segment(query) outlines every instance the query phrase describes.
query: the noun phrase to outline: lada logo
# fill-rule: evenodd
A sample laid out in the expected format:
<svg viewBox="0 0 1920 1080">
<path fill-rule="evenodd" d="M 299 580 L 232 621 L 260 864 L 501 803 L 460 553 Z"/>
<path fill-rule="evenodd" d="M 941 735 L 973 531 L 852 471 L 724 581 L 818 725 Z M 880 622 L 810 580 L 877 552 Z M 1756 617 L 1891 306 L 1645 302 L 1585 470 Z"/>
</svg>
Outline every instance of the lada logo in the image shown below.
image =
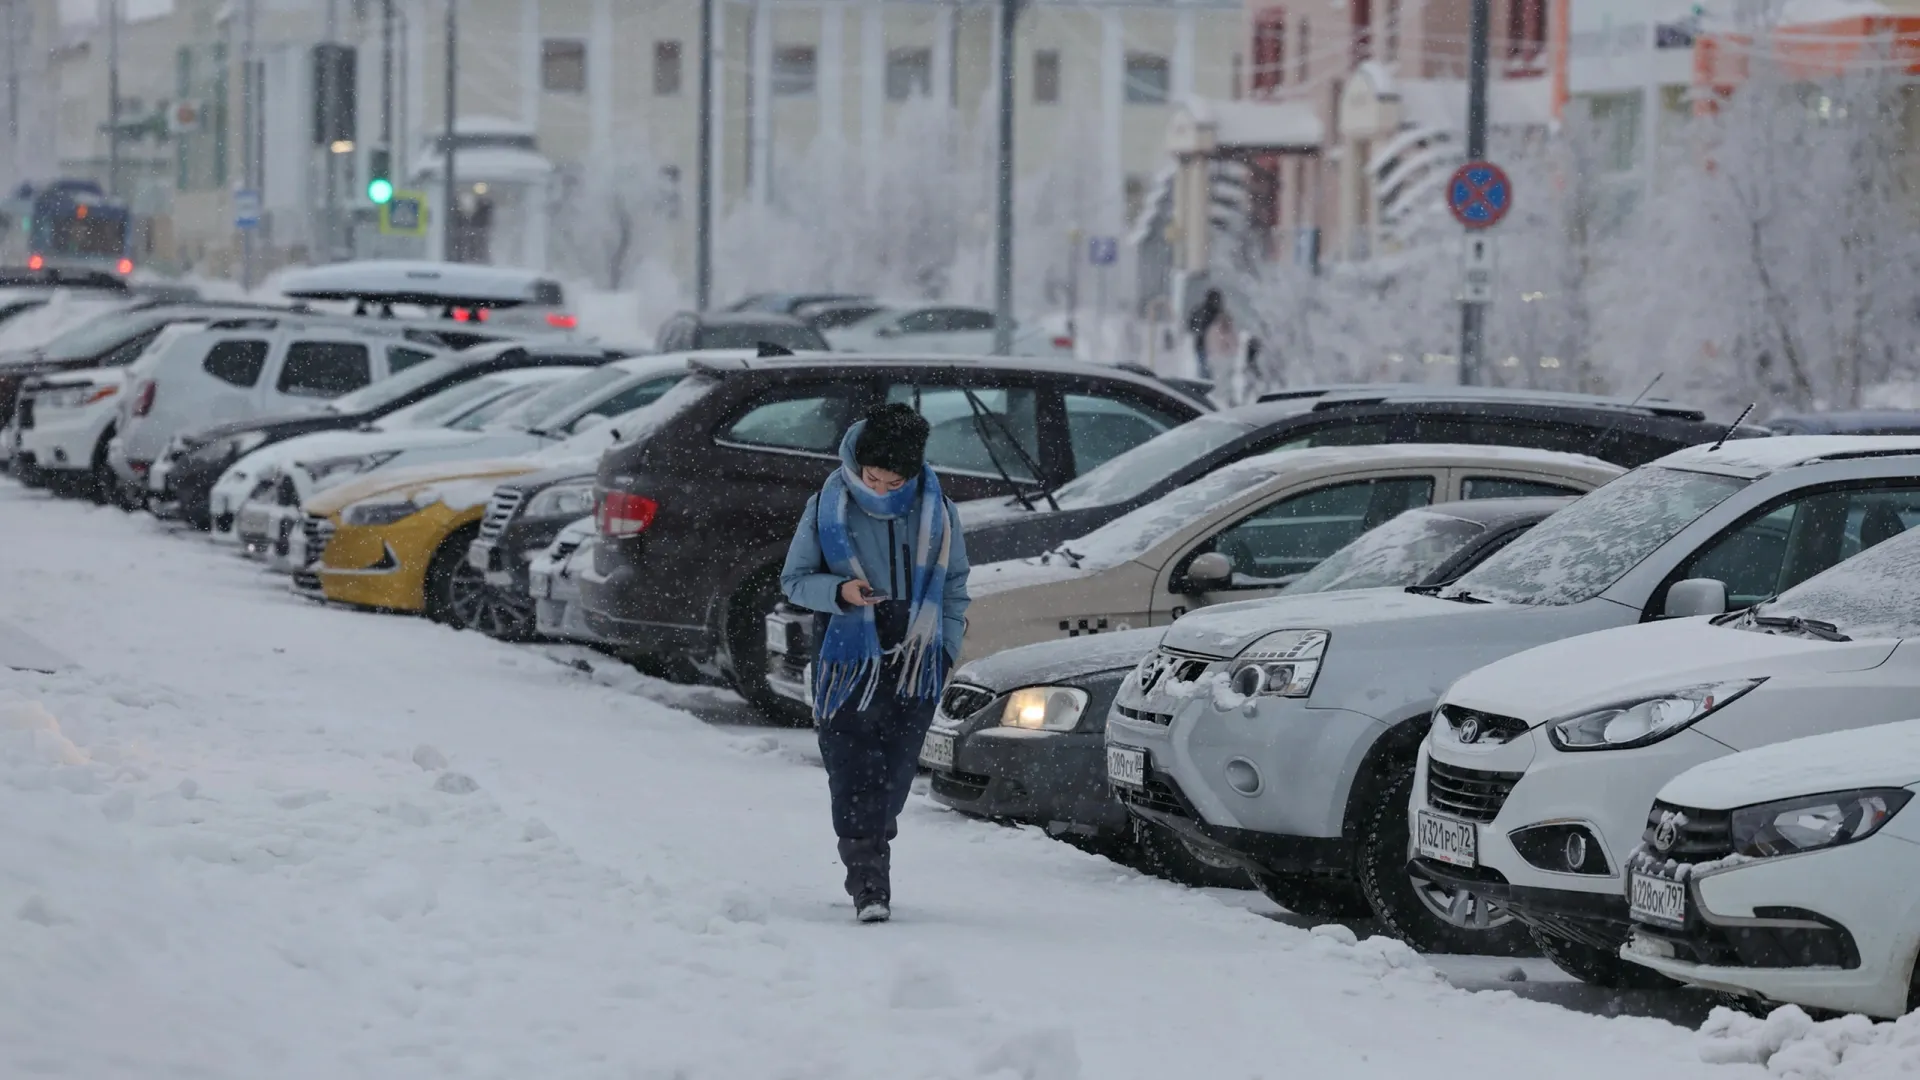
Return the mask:
<svg viewBox="0 0 1920 1080">
<path fill-rule="evenodd" d="M 1657 827 L 1653 838 L 1655 847 L 1663 853 L 1671 850 L 1678 838 L 1679 826 L 1675 815 L 1670 813 L 1663 816 Z"/>
</svg>

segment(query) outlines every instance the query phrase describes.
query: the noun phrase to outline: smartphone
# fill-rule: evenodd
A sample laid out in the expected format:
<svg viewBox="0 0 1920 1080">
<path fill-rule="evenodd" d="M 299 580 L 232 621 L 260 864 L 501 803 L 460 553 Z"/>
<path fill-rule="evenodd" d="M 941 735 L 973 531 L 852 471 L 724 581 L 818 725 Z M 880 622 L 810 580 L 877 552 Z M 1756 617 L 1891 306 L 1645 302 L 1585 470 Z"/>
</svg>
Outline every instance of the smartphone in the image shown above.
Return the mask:
<svg viewBox="0 0 1920 1080">
<path fill-rule="evenodd" d="M 859 590 L 860 594 L 863 599 L 877 600 L 886 600 L 891 598 L 885 594 L 879 593 L 870 587 L 866 586 L 861 586 Z"/>
</svg>

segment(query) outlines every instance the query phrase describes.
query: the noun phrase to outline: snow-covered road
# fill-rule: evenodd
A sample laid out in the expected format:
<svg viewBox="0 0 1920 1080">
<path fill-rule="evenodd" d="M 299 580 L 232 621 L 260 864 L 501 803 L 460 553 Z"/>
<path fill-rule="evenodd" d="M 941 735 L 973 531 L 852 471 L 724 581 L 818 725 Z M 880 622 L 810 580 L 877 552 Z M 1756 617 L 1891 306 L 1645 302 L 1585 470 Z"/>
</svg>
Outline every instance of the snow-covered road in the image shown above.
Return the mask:
<svg viewBox="0 0 1920 1080">
<path fill-rule="evenodd" d="M 896 856 L 896 922 L 856 927 L 839 887 L 822 778 L 792 737 L 710 726 L 617 680 L 555 662 L 561 651 L 511 647 L 411 619 L 320 608 L 211 544 L 114 511 L 57 502 L 0 482 L 0 615 L 76 661 L 73 671 L 0 673 L 0 1076 L 75 1078 L 643 1078 L 709 1080 L 1259 1078 L 1750 1078 L 1767 1069 L 1702 1060 L 1740 1050 L 1657 1020 L 1587 1016 L 1506 994 L 1459 991 L 1402 945 L 1333 928 L 1309 932 L 1126 870 L 1027 832 L 980 826 L 913 801 Z M 1844 1064 L 1812 1075 L 1866 1077 L 1920 1057 L 1920 1027 L 1886 1026 Z"/>
</svg>

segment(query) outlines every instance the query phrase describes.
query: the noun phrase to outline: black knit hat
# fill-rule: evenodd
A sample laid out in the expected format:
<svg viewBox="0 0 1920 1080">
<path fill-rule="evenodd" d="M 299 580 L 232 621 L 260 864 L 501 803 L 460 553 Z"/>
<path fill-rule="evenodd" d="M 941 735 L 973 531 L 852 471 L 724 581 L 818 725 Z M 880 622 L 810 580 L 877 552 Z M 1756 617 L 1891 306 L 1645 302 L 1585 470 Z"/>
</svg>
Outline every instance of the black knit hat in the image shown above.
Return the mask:
<svg viewBox="0 0 1920 1080">
<path fill-rule="evenodd" d="M 916 478 L 921 472 L 930 430 L 929 423 L 915 410 L 906 404 L 896 403 L 879 407 L 869 412 L 865 420 L 865 426 L 855 441 L 854 456 L 856 464 L 886 469 L 908 479 Z"/>
</svg>

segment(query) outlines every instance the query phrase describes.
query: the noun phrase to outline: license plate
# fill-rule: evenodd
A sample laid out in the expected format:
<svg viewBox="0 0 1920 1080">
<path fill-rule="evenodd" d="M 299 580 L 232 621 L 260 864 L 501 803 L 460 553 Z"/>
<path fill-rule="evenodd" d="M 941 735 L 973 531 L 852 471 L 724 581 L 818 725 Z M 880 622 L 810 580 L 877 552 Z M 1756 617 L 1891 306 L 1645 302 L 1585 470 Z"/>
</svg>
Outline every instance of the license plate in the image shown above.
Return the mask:
<svg viewBox="0 0 1920 1080">
<path fill-rule="evenodd" d="M 489 548 L 478 544 L 472 544 L 467 553 L 467 562 L 469 567 L 485 572 L 489 566 Z"/>
<path fill-rule="evenodd" d="M 952 735 L 936 732 L 929 732 L 925 738 L 919 758 L 921 764 L 934 769 L 953 769 L 955 740 Z"/>
<path fill-rule="evenodd" d="M 1108 747 L 1106 751 L 1107 759 L 1107 771 L 1110 782 L 1134 788 L 1143 788 L 1145 784 L 1147 760 L 1145 751 L 1122 747 Z"/>
<path fill-rule="evenodd" d="M 1417 855 L 1456 866 L 1471 868 L 1477 866 L 1477 826 L 1473 823 L 1440 816 L 1423 811 L 1417 811 L 1415 843 Z"/>
<path fill-rule="evenodd" d="M 1686 918 L 1686 889 L 1684 883 L 1633 873 L 1630 884 L 1630 913 L 1636 920 L 1673 926 L 1684 926 Z"/>
<path fill-rule="evenodd" d="M 270 535 L 268 513 L 264 511 L 250 509 L 242 511 L 235 523 L 235 532 L 244 536 L 266 537 Z"/>
<path fill-rule="evenodd" d="M 790 637 L 792 622 L 786 616 L 772 615 L 765 620 L 765 634 L 767 651 L 772 654 L 784 655 L 789 651 Z"/>
<path fill-rule="evenodd" d="M 552 592 L 551 575 L 540 571 L 532 571 L 529 575 L 529 594 L 537 599 L 546 599 L 551 597 Z"/>
</svg>

